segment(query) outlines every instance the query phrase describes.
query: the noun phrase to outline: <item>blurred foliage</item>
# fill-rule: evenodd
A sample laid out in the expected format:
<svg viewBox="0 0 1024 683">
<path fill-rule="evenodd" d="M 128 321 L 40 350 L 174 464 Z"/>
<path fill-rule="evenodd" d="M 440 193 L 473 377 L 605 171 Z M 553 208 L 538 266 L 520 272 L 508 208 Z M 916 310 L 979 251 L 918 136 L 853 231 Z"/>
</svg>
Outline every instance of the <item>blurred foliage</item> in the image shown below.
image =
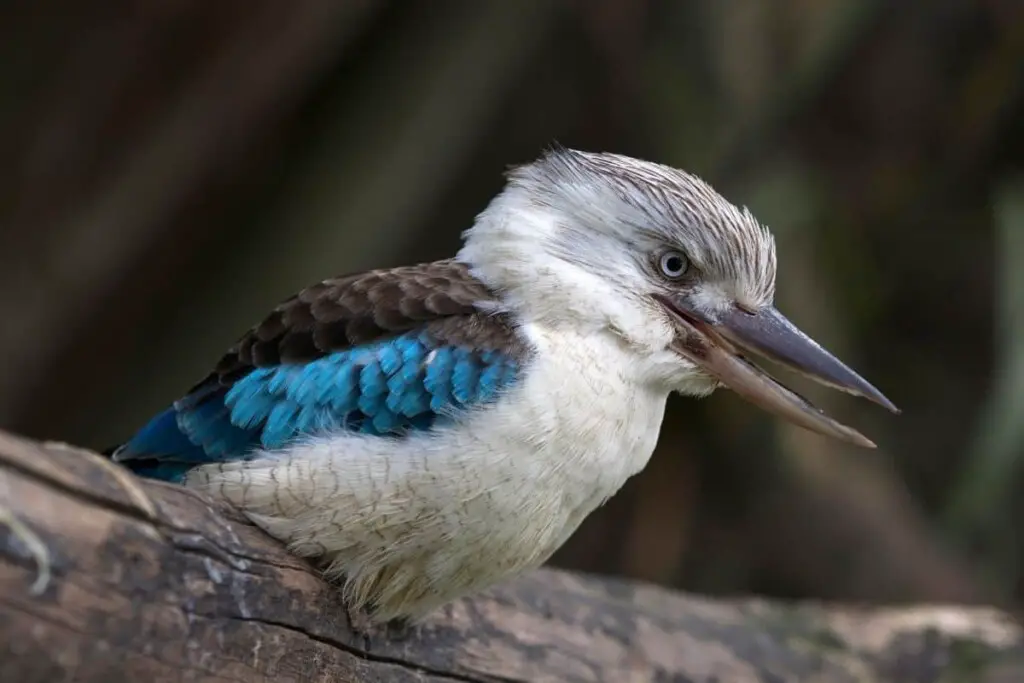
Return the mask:
<svg viewBox="0 0 1024 683">
<path fill-rule="evenodd" d="M 881 444 L 877 452 L 860 452 L 779 423 L 723 391 L 707 401 L 673 399 L 654 461 L 575 535 L 553 562 L 711 592 L 874 600 L 1018 600 L 1022 590 L 1021 492 L 1024 488 L 1024 313 L 1021 153 L 1024 85 L 1024 5 L 1010 0 L 887 3 L 880 0 L 692 0 L 357 2 L 168 2 L 91 5 L 64 0 L 47 6 L 15 2 L 0 9 L 0 291 L 1 425 L 30 435 L 102 447 L 116 441 L 202 376 L 220 352 L 272 305 L 298 288 L 334 273 L 446 256 L 501 183 L 505 167 L 531 159 L 550 143 L 633 154 L 695 171 L 774 228 L 780 245 L 779 304 L 793 320 L 885 391 L 905 412 L 896 419 L 873 406 L 793 380 L 798 389 Z"/>
<path fill-rule="evenodd" d="M 992 580 L 1000 585 L 1013 585 L 1019 573 L 1021 546 L 1008 540 L 1015 537 L 1019 510 L 1015 509 L 1024 457 L 1024 336 L 1024 246 L 1024 177 L 1011 176 L 999 181 L 993 192 L 994 227 L 996 232 L 996 317 L 995 324 L 996 366 L 999 370 L 989 395 L 983 405 L 968 453 L 969 457 L 951 493 L 944 524 L 963 544 L 974 542 L 988 559 L 986 566 Z"/>
</svg>

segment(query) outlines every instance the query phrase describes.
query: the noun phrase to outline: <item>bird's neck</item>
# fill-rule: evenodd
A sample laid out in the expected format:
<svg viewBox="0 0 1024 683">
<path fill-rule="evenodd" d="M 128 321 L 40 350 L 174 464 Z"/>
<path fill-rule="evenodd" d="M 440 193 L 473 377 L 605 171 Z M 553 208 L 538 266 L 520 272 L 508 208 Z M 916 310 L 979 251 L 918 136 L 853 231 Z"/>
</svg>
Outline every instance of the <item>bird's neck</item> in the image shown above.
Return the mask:
<svg viewBox="0 0 1024 683">
<path fill-rule="evenodd" d="M 477 218 L 472 228 L 465 233 L 465 243 L 456 258 L 470 267 L 472 274 L 498 294 L 506 309 L 524 323 L 535 323 L 546 328 L 571 330 L 588 334 L 611 328 L 632 337 L 633 330 L 645 335 L 651 324 L 635 306 L 628 306 L 616 289 L 614 275 L 595 273 L 564 258 L 559 222 L 566 218 L 548 207 L 529 200 L 522 189 L 512 186 L 497 196 Z"/>
<path fill-rule="evenodd" d="M 669 390 L 648 381 L 644 369 L 632 352 L 610 334 L 581 334 L 563 329 L 553 329 L 530 323 L 522 331 L 537 351 L 513 412 L 530 416 L 527 421 L 531 443 L 541 444 L 554 469 L 549 474 L 557 486 L 578 506 L 581 514 L 587 513 L 615 492 L 629 478 L 645 466 L 655 448 Z"/>
</svg>

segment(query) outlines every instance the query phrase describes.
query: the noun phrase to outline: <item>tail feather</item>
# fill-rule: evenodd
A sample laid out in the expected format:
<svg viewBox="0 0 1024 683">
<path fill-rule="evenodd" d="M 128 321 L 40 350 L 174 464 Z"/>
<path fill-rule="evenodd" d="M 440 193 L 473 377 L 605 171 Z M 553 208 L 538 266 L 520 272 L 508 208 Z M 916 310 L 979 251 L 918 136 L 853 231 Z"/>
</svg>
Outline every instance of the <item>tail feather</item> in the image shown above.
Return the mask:
<svg viewBox="0 0 1024 683">
<path fill-rule="evenodd" d="M 225 392 L 221 387 L 212 386 L 193 393 L 156 415 L 124 444 L 107 449 L 104 453 L 140 476 L 175 482 L 181 481 L 187 471 L 200 464 L 241 457 L 259 442 L 259 429 L 244 429 L 231 424 L 228 408 L 224 404 Z"/>
</svg>

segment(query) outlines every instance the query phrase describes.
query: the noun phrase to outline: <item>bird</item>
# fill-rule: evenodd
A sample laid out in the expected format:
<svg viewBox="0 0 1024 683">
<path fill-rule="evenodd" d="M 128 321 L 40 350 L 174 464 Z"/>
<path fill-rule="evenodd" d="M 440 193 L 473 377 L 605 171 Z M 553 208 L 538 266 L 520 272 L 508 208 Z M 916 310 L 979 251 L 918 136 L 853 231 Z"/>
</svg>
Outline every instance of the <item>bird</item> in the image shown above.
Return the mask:
<svg viewBox="0 0 1024 683">
<path fill-rule="evenodd" d="M 748 358 L 755 355 L 899 413 L 890 399 L 795 326 L 774 306 L 777 260 L 774 236 L 748 209 L 734 205 L 697 176 L 671 166 L 619 154 L 552 146 L 528 162 L 507 168 L 502 188 L 474 218 L 454 256 L 437 261 L 372 270 L 325 279 L 284 300 L 222 355 L 211 372 L 107 454 L 138 476 L 177 483 L 225 502 L 338 584 L 348 609 L 370 625 L 417 622 L 447 603 L 545 563 L 586 518 L 646 466 L 654 450 L 670 393 L 701 398 L 723 386 L 775 415 L 806 429 L 863 447 L 875 447 L 865 436 L 825 414 Z"/>
</svg>

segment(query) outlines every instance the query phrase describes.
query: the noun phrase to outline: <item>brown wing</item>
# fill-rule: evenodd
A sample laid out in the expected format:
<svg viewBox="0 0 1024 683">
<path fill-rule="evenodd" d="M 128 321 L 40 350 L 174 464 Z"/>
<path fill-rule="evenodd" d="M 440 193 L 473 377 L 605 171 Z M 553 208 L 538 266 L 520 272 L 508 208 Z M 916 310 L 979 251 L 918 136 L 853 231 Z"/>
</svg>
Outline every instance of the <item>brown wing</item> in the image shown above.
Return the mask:
<svg viewBox="0 0 1024 683">
<path fill-rule="evenodd" d="M 527 351 L 506 314 L 485 312 L 480 306 L 497 303 L 494 293 L 472 275 L 464 264 L 448 259 L 416 265 L 374 270 L 328 279 L 305 289 L 278 305 L 264 320 L 250 330 L 221 358 L 213 372 L 200 385 L 215 379 L 221 384 L 229 384 L 255 367 L 305 362 L 350 347 L 396 335 L 420 327 L 427 329 L 440 341 L 465 343 L 477 348 L 499 350 L 519 359 Z"/>
</svg>

